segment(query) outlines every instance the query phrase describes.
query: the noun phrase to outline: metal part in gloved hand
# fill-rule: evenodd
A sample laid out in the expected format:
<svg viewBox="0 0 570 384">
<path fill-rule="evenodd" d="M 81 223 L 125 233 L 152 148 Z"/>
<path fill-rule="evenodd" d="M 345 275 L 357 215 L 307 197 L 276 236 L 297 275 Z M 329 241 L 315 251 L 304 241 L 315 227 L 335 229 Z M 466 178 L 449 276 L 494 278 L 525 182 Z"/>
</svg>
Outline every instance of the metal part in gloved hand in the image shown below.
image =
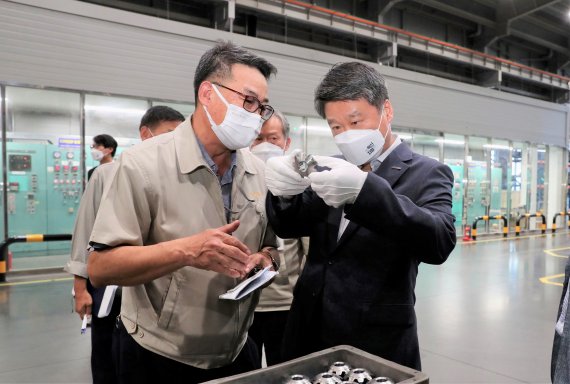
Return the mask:
<svg viewBox="0 0 570 384">
<path fill-rule="evenodd" d="M 275 196 L 289 197 L 303 193 L 306 188 L 308 188 L 311 182 L 308 178 L 300 176 L 297 169 L 295 166 L 295 158 L 300 150 L 295 150 L 290 155 L 275 157 L 268 159 L 265 170 L 266 184 L 270 192 Z"/>
<path fill-rule="evenodd" d="M 353 164 L 339 158 L 328 157 L 324 156 L 314 156 L 320 167 L 326 167 L 330 170 L 324 170 L 320 172 L 312 172 L 308 177 L 311 181 L 311 187 L 316 194 L 328 205 L 337 208 L 345 204 L 349 204 L 354 203 L 364 184 L 368 174 Z"/>
<path fill-rule="evenodd" d="M 317 163 L 313 155 L 309 154 L 306 155 L 302 152 L 296 152 L 294 157 L 295 161 L 295 167 L 301 177 L 307 177 L 310 173 L 316 171 L 315 166 L 316 168 Z"/>
</svg>

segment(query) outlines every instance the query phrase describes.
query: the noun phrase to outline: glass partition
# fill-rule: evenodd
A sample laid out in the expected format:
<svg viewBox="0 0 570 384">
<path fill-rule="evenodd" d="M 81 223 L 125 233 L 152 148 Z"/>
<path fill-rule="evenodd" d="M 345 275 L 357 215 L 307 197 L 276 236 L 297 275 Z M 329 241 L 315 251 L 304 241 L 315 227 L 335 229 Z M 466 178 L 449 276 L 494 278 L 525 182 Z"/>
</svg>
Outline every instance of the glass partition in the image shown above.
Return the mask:
<svg viewBox="0 0 570 384">
<path fill-rule="evenodd" d="M 547 147 L 544 145 L 537 145 L 536 150 L 536 212 L 541 212 L 545 213 L 547 209 L 547 202 L 545 192 L 545 188 L 548 184 L 547 165 Z"/>
<path fill-rule="evenodd" d="M 85 152 L 89 155 L 93 137 L 100 134 L 107 134 L 113 137 L 119 143 L 115 156 L 116 159 L 123 150 L 140 142 L 139 130 L 140 120 L 150 105 L 148 101 L 144 100 L 121 97 L 94 95 L 87 94 L 85 97 Z M 91 156 L 87 155 L 86 160 L 86 169 L 89 170 L 99 164 L 98 162 L 93 160 Z"/>
<path fill-rule="evenodd" d="M 68 135 L 79 135 L 79 126 L 80 98 L 79 93 L 66 92 L 49 90 L 11 87 L 9 85 L 6 89 L 7 95 L 7 122 L 8 138 L 14 141 L 39 142 L 48 141 L 57 144 L 60 137 Z"/>
<path fill-rule="evenodd" d="M 392 130 L 393 134 L 397 135 L 402 141 L 408 144 L 411 149 L 412 147 L 412 140 L 413 136 L 411 131 L 409 130 L 402 129 L 398 128 L 392 128 Z"/>
<path fill-rule="evenodd" d="M 452 212 L 455 217 L 455 224 L 457 232 L 461 233 L 462 226 L 467 224 L 465 215 L 464 214 L 464 201 L 465 185 L 466 181 L 464 175 L 465 151 L 465 139 L 464 135 L 445 134 L 443 138 L 438 138 L 439 142 L 443 144 L 444 163 L 450 167 L 453 173 L 454 181 L 452 192 Z"/>
<path fill-rule="evenodd" d="M 429 157 L 438 161 L 441 161 L 441 139 L 441 135 L 437 134 L 418 133 L 414 132 L 413 135 L 413 150 L 416 152 Z"/>
<path fill-rule="evenodd" d="M 511 166 L 511 154 L 512 148 L 509 143 L 509 141 L 503 140 L 492 139 L 491 143 L 484 145 L 488 153 L 488 157 L 490 162 L 490 168 L 489 215 L 493 216 L 500 215 L 504 215 L 508 218 L 508 213 L 510 210 L 510 198 L 511 182 L 510 178 Z M 500 231 L 503 224 L 495 220 L 491 222 L 492 229 Z"/>
<path fill-rule="evenodd" d="M 117 97 L 87 94 L 85 98 L 85 132 L 86 136 L 92 137 L 99 134 L 108 134 L 116 138 L 139 139 L 138 129 L 141 118 L 146 111 L 150 106 L 148 101 L 121 97 Z"/>
<path fill-rule="evenodd" d="M 340 152 L 334 141 L 331 130 L 326 121 L 322 119 L 308 118 L 307 121 L 306 131 L 307 137 L 307 153 L 318 155 L 323 155 L 330 156 L 340 154 Z"/>
<path fill-rule="evenodd" d="M 531 170 L 529 166 L 529 159 L 530 153 L 528 144 L 521 142 L 513 142 L 511 156 L 511 177 L 510 220 L 510 227 L 514 230 L 516 219 L 530 210 L 531 192 Z"/>
<path fill-rule="evenodd" d="M 190 117 L 190 115 L 194 112 L 195 108 L 195 105 L 191 103 L 181 103 L 165 102 L 152 100 L 152 106 L 157 106 L 162 105 L 167 106 L 174 109 L 179 112 L 186 118 Z"/>
<path fill-rule="evenodd" d="M 563 212 L 565 208 L 565 201 L 564 201 L 566 185 L 564 164 L 566 163 L 565 154 L 563 148 L 549 145 L 548 148 L 548 156 L 546 164 L 547 168 L 547 179 L 544 190 L 548 210 L 545 210 L 546 217 L 549 221 L 548 224 L 551 224 L 555 213 Z"/>
<path fill-rule="evenodd" d="M 465 198 L 466 208 L 466 217 L 467 223 L 471 225 L 474 221 L 476 217 L 488 215 L 490 204 L 490 181 L 488 173 L 488 163 L 487 152 L 484 146 L 490 143 L 487 138 L 470 136 L 468 142 L 468 153 L 466 159 L 466 172 L 467 178 Z M 477 229 L 479 234 L 484 233 L 487 226 L 483 223 L 478 223 Z"/>
<path fill-rule="evenodd" d="M 295 149 L 300 149 L 305 151 L 305 147 L 304 143 L 305 139 L 305 124 L 304 122 L 305 118 L 297 116 L 289 115 L 285 115 L 289 123 L 290 128 L 289 137 L 291 138 L 291 142 L 289 148 L 289 152 Z"/>
<path fill-rule="evenodd" d="M 82 184 L 80 164 L 80 93 L 12 87 L 7 87 L 7 145 L 8 203 L 6 208 L 8 216 L 9 236 L 32 234 L 50 234 L 71 233 L 82 190 Z M 68 253 L 71 244 L 67 242 L 33 243 L 24 243 L 11 246 L 14 256 L 14 267 L 18 268 L 22 256 L 31 256 L 35 257 Z"/>
</svg>

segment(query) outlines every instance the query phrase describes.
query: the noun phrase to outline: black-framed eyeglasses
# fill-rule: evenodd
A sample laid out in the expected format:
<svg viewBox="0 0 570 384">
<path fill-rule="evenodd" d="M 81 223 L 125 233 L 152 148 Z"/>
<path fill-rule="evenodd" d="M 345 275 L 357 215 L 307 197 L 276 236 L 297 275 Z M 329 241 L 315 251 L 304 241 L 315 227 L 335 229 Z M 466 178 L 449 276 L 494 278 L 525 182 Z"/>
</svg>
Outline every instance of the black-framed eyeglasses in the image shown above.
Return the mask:
<svg viewBox="0 0 570 384">
<path fill-rule="evenodd" d="M 275 110 L 271 106 L 266 104 L 262 104 L 261 101 L 254 96 L 250 95 L 246 95 L 242 93 L 231 88 L 216 82 L 212 83 L 216 85 L 231 91 L 237 94 L 244 99 L 243 107 L 247 112 L 256 113 L 259 109 L 261 118 L 265 121 L 269 119 L 273 114 Z"/>
</svg>

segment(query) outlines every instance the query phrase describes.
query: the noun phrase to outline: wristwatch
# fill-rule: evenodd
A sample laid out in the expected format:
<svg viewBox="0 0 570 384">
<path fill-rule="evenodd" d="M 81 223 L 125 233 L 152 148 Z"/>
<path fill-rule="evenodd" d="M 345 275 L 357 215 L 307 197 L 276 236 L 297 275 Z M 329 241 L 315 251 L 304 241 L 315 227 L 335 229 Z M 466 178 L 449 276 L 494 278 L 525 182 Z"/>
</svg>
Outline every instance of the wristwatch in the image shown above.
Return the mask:
<svg viewBox="0 0 570 384">
<path fill-rule="evenodd" d="M 266 256 L 270 259 L 274 270 L 277 271 L 278 271 L 280 266 L 272 255 L 270 251 L 266 248 L 263 249 L 259 252 Z"/>
</svg>

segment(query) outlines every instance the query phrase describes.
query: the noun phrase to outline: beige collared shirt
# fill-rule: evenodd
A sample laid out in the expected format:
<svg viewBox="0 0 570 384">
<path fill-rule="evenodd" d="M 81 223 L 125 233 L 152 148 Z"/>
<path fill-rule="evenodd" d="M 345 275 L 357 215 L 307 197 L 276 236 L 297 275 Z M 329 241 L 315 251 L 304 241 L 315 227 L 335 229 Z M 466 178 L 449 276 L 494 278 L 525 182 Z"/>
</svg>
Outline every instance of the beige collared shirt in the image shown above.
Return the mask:
<svg viewBox="0 0 570 384">
<path fill-rule="evenodd" d="M 114 247 L 124 245 L 149 245 L 197 234 L 204 230 L 219 227 L 227 223 L 219 180 L 202 158 L 190 120 L 186 119 L 174 132 L 161 135 L 123 152 L 114 178 L 102 202 L 90 241 Z M 237 284 L 237 280 L 215 272 L 185 266 L 173 273 L 143 285 L 123 288 L 121 315 L 126 329 L 140 345 L 163 356 L 200 368 L 212 368 L 226 365 L 233 361 L 245 343 L 259 291 L 240 301 L 219 300 L 218 296 Z M 274 233 L 268 226 L 265 211 L 264 164 L 247 150 L 238 150 L 232 187 L 231 220 L 240 219 L 240 227 L 232 234 L 255 252 L 265 246 L 277 246 Z"/>
</svg>

